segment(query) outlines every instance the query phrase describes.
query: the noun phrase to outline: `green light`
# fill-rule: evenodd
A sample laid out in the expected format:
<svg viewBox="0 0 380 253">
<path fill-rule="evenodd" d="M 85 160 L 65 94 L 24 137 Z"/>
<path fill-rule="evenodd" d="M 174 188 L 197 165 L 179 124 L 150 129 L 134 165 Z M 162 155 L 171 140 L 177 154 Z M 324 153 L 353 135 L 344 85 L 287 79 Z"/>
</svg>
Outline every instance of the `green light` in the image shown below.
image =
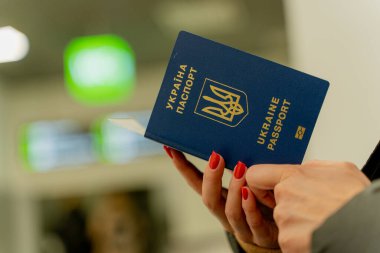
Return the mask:
<svg viewBox="0 0 380 253">
<path fill-rule="evenodd" d="M 83 103 L 93 105 L 115 103 L 127 99 L 133 90 L 135 79 L 135 59 L 133 51 L 126 41 L 115 35 L 99 35 L 77 38 L 70 42 L 66 48 L 64 55 L 64 67 L 66 86 L 69 92 L 74 98 Z"/>
</svg>

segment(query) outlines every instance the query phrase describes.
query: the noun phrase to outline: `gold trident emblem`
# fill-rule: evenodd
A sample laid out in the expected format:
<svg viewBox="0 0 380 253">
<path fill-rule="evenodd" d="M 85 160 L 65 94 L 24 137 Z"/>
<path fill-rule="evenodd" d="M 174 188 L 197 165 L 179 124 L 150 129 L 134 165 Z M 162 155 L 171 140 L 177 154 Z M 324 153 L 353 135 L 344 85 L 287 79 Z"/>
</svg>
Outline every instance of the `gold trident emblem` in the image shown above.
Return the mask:
<svg viewBox="0 0 380 253">
<path fill-rule="evenodd" d="M 212 85 L 210 85 L 210 88 L 213 93 L 214 94 L 222 100 L 220 100 L 207 96 L 202 96 L 203 99 L 212 103 L 219 106 L 208 106 L 203 108 L 202 111 L 209 114 L 231 122 L 233 121 L 234 116 L 243 114 L 244 110 L 240 103 L 240 96 L 231 92 L 225 90 Z"/>
</svg>

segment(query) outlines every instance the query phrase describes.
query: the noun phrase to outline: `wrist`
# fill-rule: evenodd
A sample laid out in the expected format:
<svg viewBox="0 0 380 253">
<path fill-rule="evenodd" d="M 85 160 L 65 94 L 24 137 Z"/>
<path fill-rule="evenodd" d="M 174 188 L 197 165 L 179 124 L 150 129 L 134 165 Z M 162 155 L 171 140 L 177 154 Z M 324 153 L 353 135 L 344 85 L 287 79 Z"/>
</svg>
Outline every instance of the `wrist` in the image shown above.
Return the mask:
<svg viewBox="0 0 380 253">
<path fill-rule="evenodd" d="M 242 241 L 237 238 L 236 239 L 237 241 L 241 247 L 247 253 L 281 253 L 281 250 L 279 249 L 274 249 L 261 247 L 257 245 L 249 243 L 246 243 Z"/>
</svg>

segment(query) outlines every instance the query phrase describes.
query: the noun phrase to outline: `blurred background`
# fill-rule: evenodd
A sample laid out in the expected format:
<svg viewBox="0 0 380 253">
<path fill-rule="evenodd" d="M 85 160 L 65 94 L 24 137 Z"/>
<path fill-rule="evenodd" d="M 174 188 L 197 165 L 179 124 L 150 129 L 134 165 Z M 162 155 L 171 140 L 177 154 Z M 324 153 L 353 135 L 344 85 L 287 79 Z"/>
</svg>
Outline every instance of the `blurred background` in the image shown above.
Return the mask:
<svg viewBox="0 0 380 253">
<path fill-rule="evenodd" d="M 380 138 L 380 70 L 380 35 L 377 28 L 380 23 L 380 3 L 374 1 L 334 0 L 309 1 L 243 0 L 166 0 L 162 1 L 148 0 L 65 0 L 0 0 L 0 252 L 43 253 L 106 252 L 110 253 L 127 252 L 135 253 L 156 252 L 230 252 L 222 228 L 203 205 L 201 199 L 191 190 L 177 173 L 159 145 L 109 123 L 107 118 L 131 116 L 146 124 L 160 86 L 178 31 L 185 30 L 323 78 L 329 80 L 331 85 L 305 159 L 349 160 L 361 167 Z M 190 157 L 202 169 L 206 162 Z"/>
</svg>

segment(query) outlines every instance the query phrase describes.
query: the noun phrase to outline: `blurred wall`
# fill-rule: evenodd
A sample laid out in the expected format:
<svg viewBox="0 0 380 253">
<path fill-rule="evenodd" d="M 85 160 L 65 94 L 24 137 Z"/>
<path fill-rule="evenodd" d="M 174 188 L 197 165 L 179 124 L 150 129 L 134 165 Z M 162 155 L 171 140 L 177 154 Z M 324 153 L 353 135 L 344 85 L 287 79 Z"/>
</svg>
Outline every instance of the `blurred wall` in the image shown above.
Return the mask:
<svg viewBox="0 0 380 253">
<path fill-rule="evenodd" d="M 368 0 L 359 1 L 351 0 L 321 0 L 317 1 L 289 0 L 285 2 L 287 26 L 290 50 L 290 60 L 293 66 L 308 73 L 319 76 L 330 81 L 330 89 L 323 108 L 309 147 L 308 159 L 314 158 L 323 159 L 346 160 L 354 162 L 359 166 L 363 165 L 380 138 L 380 47 L 380 35 L 379 31 L 380 17 L 380 2 Z"/>
<path fill-rule="evenodd" d="M 0 76 L 0 140 L 3 140 L 4 134 L 4 127 L 5 121 L 4 123 L 5 114 L 4 116 L 5 109 L 4 105 L 5 107 L 4 85 L 4 81 L 3 81 Z M 4 184 L 4 180 L 3 182 L 6 172 L 5 173 L 4 163 L 4 147 L 3 142 L 1 142 L 0 147 L 0 192 Z"/>
<path fill-rule="evenodd" d="M 5 165 L 5 150 L 6 146 L 4 140 L 5 134 L 5 114 L 5 107 L 4 80 L 0 79 L 0 253 L 5 253 L 11 251 L 10 246 L 10 225 L 9 221 L 10 211 L 10 200 L 8 194 L 7 173 L 7 169 Z"/>
<path fill-rule="evenodd" d="M 194 252 L 198 249 L 218 248 L 229 250 L 222 227 L 203 205 L 201 199 L 186 183 L 172 165 L 163 150 L 162 155 L 139 160 L 125 165 L 95 164 L 81 166 L 70 169 L 65 169 L 44 173 L 30 173 L 25 170 L 17 152 L 20 128 L 23 124 L 35 120 L 48 119 L 73 119 L 86 126 L 100 116 L 106 115 L 110 112 L 121 111 L 147 110 L 152 108 L 164 73 L 166 62 L 145 68 L 138 72 L 138 84 L 135 91 L 135 96 L 129 102 L 109 107 L 87 107 L 79 105 L 69 97 L 64 87 L 62 78 L 58 76 L 35 78 L 8 83 L 4 90 L 4 95 L 13 99 L 7 100 L 6 134 L 4 141 L 7 147 L 6 159 L 5 163 L 9 170 L 9 190 L 12 196 L 13 208 L 11 223 L 13 230 L 8 237 L 14 247 L 13 252 L 37 253 L 40 229 L 36 201 L 42 199 L 53 199 L 71 196 L 122 190 L 152 189 L 154 196 L 154 205 L 159 212 L 165 212 L 169 228 L 169 252 L 186 252 L 186 248 Z M 200 168 L 204 167 L 206 162 L 190 157 Z"/>
</svg>

